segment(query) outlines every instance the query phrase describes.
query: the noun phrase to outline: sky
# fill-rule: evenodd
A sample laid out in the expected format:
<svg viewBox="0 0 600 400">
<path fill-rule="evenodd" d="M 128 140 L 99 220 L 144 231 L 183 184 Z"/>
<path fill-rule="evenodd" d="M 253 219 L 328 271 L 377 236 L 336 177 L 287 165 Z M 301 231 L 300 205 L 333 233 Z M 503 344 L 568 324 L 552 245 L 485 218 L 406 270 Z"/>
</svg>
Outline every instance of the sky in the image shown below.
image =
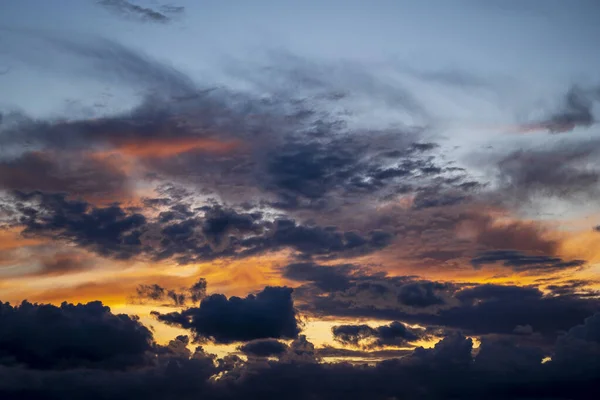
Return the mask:
<svg viewBox="0 0 600 400">
<path fill-rule="evenodd" d="M 268 1 L 0 0 L 0 394 L 7 399 L 105 398 L 190 399 L 194 398 L 385 399 L 585 399 L 600 383 L 600 208 L 600 60 L 597 49 L 599 5 L 595 0 L 449 1 Z"/>
</svg>

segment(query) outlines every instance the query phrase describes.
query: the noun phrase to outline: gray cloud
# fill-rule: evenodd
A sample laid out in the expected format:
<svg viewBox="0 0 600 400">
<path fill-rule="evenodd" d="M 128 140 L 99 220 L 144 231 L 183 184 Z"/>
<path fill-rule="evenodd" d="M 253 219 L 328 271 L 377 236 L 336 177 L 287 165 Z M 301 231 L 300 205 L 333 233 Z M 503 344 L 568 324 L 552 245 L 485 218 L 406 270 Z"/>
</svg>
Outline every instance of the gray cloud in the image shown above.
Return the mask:
<svg viewBox="0 0 600 400">
<path fill-rule="evenodd" d="M 48 71 L 86 77 L 107 82 L 113 81 L 130 88 L 140 89 L 154 96 L 169 99 L 175 96 L 191 96 L 198 93 L 200 88 L 185 74 L 167 63 L 154 59 L 148 55 L 109 39 L 82 34 L 78 35 L 70 35 L 48 31 L 29 29 L 1 28 L 7 39 L 2 44 L 2 48 L 9 57 L 16 57 L 27 64 L 42 68 Z"/>
<path fill-rule="evenodd" d="M 593 114 L 593 109 L 594 103 L 600 101 L 600 92 L 599 88 L 584 88 L 573 85 L 565 95 L 562 101 L 559 109 L 552 113 L 546 118 L 539 121 L 523 125 L 523 130 L 533 130 L 544 129 L 553 134 L 557 134 L 569 132 L 576 128 L 581 127 L 587 128 L 598 122 Z"/>
<path fill-rule="evenodd" d="M 581 267 L 585 264 L 585 260 L 564 260 L 558 257 L 543 256 L 537 255 L 529 255 L 513 250 L 498 250 L 481 253 L 470 261 L 477 269 L 485 265 L 499 263 L 512 269 L 517 272 L 541 272 L 548 273 L 577 268 Z"/>
<path fill-rule="evenodd" d="M 180 7 L 171 5 L 164 5 L 160 7 L 160 11 L 147 7 L 143 7 L 126 0 L 97 0 L 97 4 L 101 5 L 110 11 L 125 17 L 137 19 L 143 21 L 147 21 L 161 23 L 166 23 L 171 22 L 172 19 L 166 14 L 180 13 L 184 11 L 184 7 Z"/>
<path fill-rule="evenodd" d="M 14 159 L 0 160 L 0 188 L 8 190 L 16 190 L 25 191 L 38 190 L 50 192 L 59 192 L 68 193 L 75 196 L 119 196 L 128 191 L 128 178 L 125 173 L 108 162 L 77 154 L 57 154 L 38 152 L 27 152 Z"/>
<path fill-rule="evenodd" d="M 555 147 L 543 149 L 520 150 L 501 157 L 497 164 L 497 172 L 501 189 L 500 193 L 508 200 L 512 199 L 518 201 L 526 200 L 533 196 L 547 196 L 566 199 L 571 199 L 595 197 L 598 192 L 598 184 L 600 180 L 600 168 L 595 161 L 600 148 L 598 141 L 592 141 L 585 143 L 561 143 Z"/>
</svg>

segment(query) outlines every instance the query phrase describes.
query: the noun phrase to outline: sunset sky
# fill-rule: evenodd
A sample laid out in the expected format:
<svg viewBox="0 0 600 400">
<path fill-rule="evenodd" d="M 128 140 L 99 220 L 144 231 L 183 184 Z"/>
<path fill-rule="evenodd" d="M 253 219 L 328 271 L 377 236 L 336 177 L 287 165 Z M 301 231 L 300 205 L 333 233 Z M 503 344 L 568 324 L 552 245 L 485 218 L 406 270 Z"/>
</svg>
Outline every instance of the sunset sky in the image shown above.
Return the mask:
<svg viewBox="0 0 600 400">
<path fill-rule="evenodd" d="M 600 383 L 600 55 L 600 3 L 594 0 L 256 1 L 0 0 L 0 399 L 124 398 L 457 399 L 585 399 Z"/>
</svg>

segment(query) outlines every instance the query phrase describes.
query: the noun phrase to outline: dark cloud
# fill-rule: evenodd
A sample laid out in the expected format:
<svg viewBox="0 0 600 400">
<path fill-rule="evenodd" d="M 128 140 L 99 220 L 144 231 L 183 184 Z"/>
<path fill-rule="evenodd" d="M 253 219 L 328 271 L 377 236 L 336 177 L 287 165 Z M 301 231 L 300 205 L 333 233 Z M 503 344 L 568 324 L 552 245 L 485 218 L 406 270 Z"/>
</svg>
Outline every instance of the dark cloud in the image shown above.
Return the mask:
<svg viewBox="0 0 600 400">
<path fill-rule="evenodd" d="M 435 145 L 430 143 L 402 143 L 384 135 L 376 139 L 371 135 L 368 142 L 360 136 L 345 137 L 307 141 L 295 139 L 274 150 L 270 156 L 266 167 L 267 179 L 266 189 L 276 194 L 280 200 L 274 205 L 285 209 L 305 206 L 321 208 L 327 204 L 322 202 L 328 198 L 327 194 L 335 194 L 340 197 L 362 195 L 374 192 L 380 192 L 387 195 L 403 191 L 407 182 L 414 182 L 426 171 L 431 174 L 441 174 L 442 169 L 429 159 L 420 159 L 422 153 L 435 149 Z M 388 146 L 396 147 L 395 151 Z"/>
<path fill-rule="evenodd" d="M 436 282 L 410 282 L 399 287 L 398 298 L 399 303 L 412 307 L 421 308 L 438 305 L 445 304 L 445 302 L 443 298 L 436 294 L 436 292 L 441 291 L 448 288 L 448 285 Z"/>
<path fill-rule="evenodd" d="M 268 357 L 279 356 L 288 351 L 288 347 L 286 344 L 274 339 L 258 339 L 246 343 L 239 347 L 240 351 L 249 356 L 264 357 Z"/>
<path fill-rule="evenodd" d="M 555 352 L 552 360 L 569 368 L 569 376 L 577 375 L 588 376 L 600 368 L 600 313 L 596 313 L 585 320 L 581 325 L 575 326 L 570 329 L 557 340 Z"/>
<path fill-rule="evenodd" d="M 359 208 L 415 190 L 419 193 L 416 203 L 419 207 L 442 206 L 459 202 L 466 197 L 464 186 L 466 175 L 436 155 L 437 144 L 423 140 L 424 128 L 399 126 L 365 130 L 350 123 L 347 116 L 334 112 L 340 99 L 319 97 L 313 91 L 269 92 L 268 96 L 258 97 L 221 88 L 202 92 L 186 74 L 136 51 L 110 41 L 96 38 L 73 38 L 30 32 L 26 33 L 51 44 L 49 48 L 90 64 L 88 70 L 95 78 L 116 79 L 121 84 L 134 85 L 155 93 L 146 97 L 143 103 L 131 110 L 115 115 L 64 121 L 47 121 L 28 118 L 0 133 L 0 144 L 21 149 L 27 145 L 46 151 L 53 150 L 63 156 L 66 151 L 96 150 L 116 153 L 115 164 L 134 157 L 135 172 L 153 183 L 170 182 L 196 188 L 229 204 L 238 204 L 251 199 L 260 205 L 309 219 L 321 212 L 340 213 L 343 206 Z M 385 102 L 396 105 L 407 96 L 382 89 L 386 87 L 366 79 L 343 80 L 363 96 L 377 97 L 378 93 L 387 93 Z M 293 74 L 283 73 L 290 82 L 297 80 L 298 74 L 306 76 L 314 72 L 314 68 L 296 60 Z M 332 90 L 326 79 L 318 79 L 319 84 L 326 91 Z M 315 86 L 310 80 L 301 79 L 303 88 Z M 445 198 L 434 199 L 433 192 L 445 192 Z M 174 211 L 164 213 L 164 219 L 173 218 Z M 227 236 L 213 238 L 227 242 Z M 279 68 L 286 70 L 290 65 L 285 63 Z M 182 98 L 186 101 L 173 101 L 174 97 Z"/>
<path fill-rule="evenodd" d="M 323 358 L 339 358 L 347 362 L 353 362 L 350 360 L 354 359 L 356 363 L 363 364 L 367 361 L 388 359 L 404 357 L 412 353 L 412 350 L 404 350 L 389 348 L 390 349 L 368 350 L 359 350 L 344 348 L 339 348 L 328 346 L 317 348 L 317 354 Z"/>
<path fill-rule="evenodd" d="M 447 308 L 432 318 L 426 315 L 423 319 L 424 324 L 428 321 L 437 325 L 454 327 L 478 334 L 498 333 L 503 334 L 511 334 L 517 325 L 530 325 L 533 330 L 549 338 L 553 338 L 561 332 L 576 324 L 581 322 L 595 311 L 599 305 L 596 299 L 590 300 L 576 296 L 546 296 L 539 289 L 525 287 L 493 285 L 488 284 L 466 289 L 456 292 L 455 296 L 460 302 L 459 306 Z"/>
<path fill-rule="evenodd" d="M 529 125 L 525 125 L 523 129 L 545 129 L 554 134 L 569 132 L 578 127 L 589 127 L 597 122 L 593 114 L 593 103 L 599 100 L 598 89 L 585 89 L 575 86 L 569 89 L 565 96 L 559 109 L 541 121 Z"/>
<path fill-rule="evenodd" d="M 366 269 L 344 267 L 340 268 L 323 266 L 322 268 L 332 268 L 332 273 L 314 272 L 314 266 L 308 265 L 304 273 L 301 265 L 290 269 L 295 274 L 286 274 L 286 278 L 309 282 L 295 289 L 295 296 L 300 302 L 299 307 L 306 312 L 318 315 L 389 320 L 398 320 L 408 323 L 457 329 L 476 335 L 517 335 L 522 333 L 514 331 L 517 326 L 528 326 L 539 335 L 535 339 L 542 345 L 553 341 L 561 332 L 581 322 L 596 311 L 600 304 L 593 294 L 574 288 L 564 291 L 557 290 L 552 294 L 545 295 L 539 288 L 504 285 L 464 285 L 418 280 L 413 277 L 389 277 L 384 274 L 370 272 Z"/>
<path fill-rule="evenodd" d="M 292 248 L 305 256 L 313 256 L 327 258 L 332 258 L 343 254 L 350 257 L 369 253 L 387 246 L 391 243 L 392 234 L 381 230 L 375 230 L 362 234 L 354 231 L 342 232 L 336 226 L 300 225 L 289 219 L 279 219 L 274 222 L 271 233 L 258 238 L 251 238 L 242 242 L 243 246 L 251 246 L 258 250 L 265 248 L 270 249 Z"/>
<path fill-rule="evenodd" d="M 151 334 L 129 317 L 113 315 L 99 303 L 75 306 L 65 304 L 60 307 L 27 304 L 14 308 L 3 303 L 0 315 L 5 321 L 1 324 L 0 395 L 6 399 L 119 399 L 142 398 L 152 400 L 173 397 L 184 399 L 200 397 L 208 399 L 237 398 L 257 399 L 277 397 L 301 400 L 306 398 L 387 399 L 391 398 L 466 399 L 587 399 L 599 388 L 598 314 L 570 329 L 547 351 L 518 344 L 512 341 L 483 339 L 478 351 L 473 351 L 473 341 L 458 333 L 449 334 L 432 348 L 379 354 L 396 358 L 359 365 L 347 363 L 319 363 L 319 355 L 350 355 L 346 350 L 329 348 L 317 349 L 302 336 L 275 352 L 260 353 L 278 354 L 278 361 L 253 356 L 246 362 L 233 355 L 217 360 L 200 347 L 193 352 L 188 349 L 189 339 L 180 335 L 165 346 L 150 345 Z M 61 360 L 48 344 L 56 342 L 56 334 L 48 335 L 48 331 L 63 334 L 59 354 L 70 355 Z M 15 342 L 31 339 L 29 358 L 25 359 Z M 135 363 L 112 363 L 117 355 L 123 357 L 133 355 Z M 35 364 L 31 359 L 31 349 L 40 348 Z M 150 356 L 139 362 L 140 349 Z M 143 348 L 132 346 L 131 337 L 134 343 L 144 343 Z M 549 355 L 552 361 L 541 363 L 542 358 Z M 250 342 L 246 346 L 255 347 L 257 342 Z"/>
<path fill-rule="evenodd" d="M 477 257 L 472 259 L 471 262 L 477 269 L 485 265 L 499 263 L 512 269 L 517 272 L 554 272 L 581 267 L 585 264 L 585 260 L 572 260 L 566 261 L 558 257 L 554 257 L 524 254 L 520 252 L 512 250 L 498 250 L 494 251 L 490 251 L 479 254 Z"/>
<path fill-rule="evenodd" d="M 412 329 L 400 322 L 394 321 L 388 325 L 384 325 L 374 328 L 367 325 L 341 325 L 332 327 L 332 332 L 335 340 L 343 344 L 366 348 L 390 346 L 404 346 L 411 342 L 421 339 L 425 336 L 421 330 Z"/>
<path fill-rule="evenodd" d="M 40 192 L 16 193 L 17 200 L 31 205 L 18 204 L 22 215 L 21 222 L 24 226 L 23 235 L 39 235 L 49 237 L 65 239 L 85 248 L 91 249 L 101 255 L 113 257 L 120 259 L 127 259 L 139 253 L 142 246 L 140 239 L 141 232 L 139 229 L 145 226 L 147 221 L 143 215 L 136 213 L 128 213 L 117 205 L 101 208 L 93 207 L 87 202 L 75 200 L 67 200 L 64 195 L 56 194 L 46 194 Z"/>
<path fill-rule="evenodd" d="M 143 7 L 125 0 L 97 0 L 97 3 L 111 11 L 126 17 L 132 17 L 144 21 L 148 21 L 162 23 L 166 23 L 171 21 L 170 17 L 166 15 L 167 13 L 180 12 L 184 11 L 184 7 L 178 7 L 169 5 L 160 7 L 161 12 L 158 11 L 151 8 Z"/>
<path fill-rule="evenodd" d="M 600 180 L 600 170 L 595 163 L 599 147 L 596 140 L 588 143 L 574 144 L 563 143 L 558 146 L 546 149 L 524 150 L 516 151 L 504 156 L 498 161 L 496 173 L 501 187 L 499 194 L 508 201 L 513 201 L 517 202 L 529 199 L 534 196 L 554 197 L 568 199 L 586 198 L 595 197 L 598 192 L 598 184 Z"/>
<path fill-rule="evenodd" d="M 52 305 L 24 303 L 14 307 L 7 303 L 0 304 L 0 365 L 8 366 L 19 365 L 35 369 L 98 368 L 108 369 L 117 368 L 124 368 L 142 363 L 153 342 L 151 332 L 134 318 L 123 314 L 115 315 L 111 313 L 109 308 L 98 302 L 76 305 L 64 303 L 58 307 Z"/>
<path fill-rule="evenodd" d="M 72 154 L 68 155 L 38 152 L 27 152 L 16 158 L 0 161 L 0 188 L 11 190 L 28 191 L 65 192 L 75 196 L 118 196 L 128 190 L 127 184 L 128 178 L 125 173 L 108 162 L 93 158 Z"/>
<path fill-rule="evenodd" d="M 139 285 L 136 289 L 136 294 L 132 300 L 135 302 L 138 301 L 148 301 L 160 302 L 168 300 L 175 306 L 182 306 L 186 304 L 190 301 L 193 303 L 197 303 L 205 297 L 206 297 L 207 283 L 206 279 L 200 278 L 198 281 L 188 288 L 183 288 L 179 290 L 165 288 L 157 284 L 145 284 Z"/>
<path fill-rule="evenodd" d="M 326 266 L 320 265 L 313 263 L 294 263 L 283 267 L 282 276 L 288 279 L 296 281 L 308 281 L 313 282 L 316 287 L 324 291 L 331 291 L 344 290 L 348 288 L 350 284 L 350 274 L 359 269 L 355 266 L 350 264 L 346 265 Z"/>
<path fill-rule="evenodd" d="M 236 233 L 241 234 L 256 233 L 260 233 L 263 229 L 260 223 L 262 217 L 262 213 L 246 214 L 240 214 L 233 210 L 225 210 L 219 207 L 212 207 L 207 210 L 204 217 L 204 222 L 202 228 L 202 232 L 212 246 L 218 249 L 223 248 L 228 245 L 229 235 Z"/>
<path fill-rule="evenodd" d="M 157 284 L 149 284 L 151 285 L 141 284 L 136 289 L 136 293 L 138 297 L 142 298 L 146 298 L 152 300 L 163 300 L 166 294 L 166 289 Z"/>
<path fill-rule="evenodd" d="M 22 226 L 24 235 L 58 238 L 93 251 L 103 256 L 124 259 L 135 257 L 146 257 L 157 260 L 172 258 L 182 264 L 219 257 L 243 257 L 291 248 L 300 258 L 332 258 L 360 256 L 383 248 L 391 242 L 392 235 L 386 231 L 376 230 L 366 232 L 342 231 L 335 226 L 303 225 L 294 220 L 280 218 L 273 221 L 264 218 L 262 213 L 237 211 L 217 205 L 201 207 L 192 211 L 181 202 L 169 207 L 169 211 L 159 213 L 157 217 L 147 216 L 138 209 L 128 209 L 116 204 L 105 207 L 98 207 L 81 200 L 69 200 L 64 194 L 38 192 L 16 192 L 5 199 L 13 204 L 14 211 L 12 215 L 15 226 Z"/>
<path fill-rule="evenodd" d="M 288 339 L 297 337 L 300 330 L 292 298 L 292 289 L 281 287 L 268 287 L 255 295 L 249 295 L 245 298 L 234 297 L 228 298 L 223 295 L 217 294 L 211 295 L 203 299 L 198 307 L 189 308 L 181 312 L 176 312 L 168 314 L 155 313 L 159 321 L 191 330 L 197 340 L 211 340 L 217 343 L 228 343 L 267 338 L 281 338 Z"/>
</svg>

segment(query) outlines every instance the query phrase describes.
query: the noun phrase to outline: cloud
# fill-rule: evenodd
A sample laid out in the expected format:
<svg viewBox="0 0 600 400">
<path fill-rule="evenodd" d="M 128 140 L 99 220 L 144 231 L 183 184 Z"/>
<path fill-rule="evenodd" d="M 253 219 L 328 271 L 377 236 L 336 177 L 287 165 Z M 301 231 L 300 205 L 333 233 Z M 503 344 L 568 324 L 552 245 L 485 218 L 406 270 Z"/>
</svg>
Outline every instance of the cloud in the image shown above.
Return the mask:
<svg viewBox="0 0 600 400">
<path fill-rule="evenodd" d="M 388 276 L 383 273 L 370 272 L 365 268 L 342 266 L 338 268 L 325 266 L 321 268 L 332 268 L 332 273 L 314 272 L 314 267 L 308 265 L 306 273 L 295 272 L 284 277 L 309 282 L 295 289 L 295 296 L 300 303 L 300 310 L 313 315 L 402 321 L 407 323 L 461 330 L 466 333 L 476 335 L 497 335 L 514 336 L 521 333 L 515 331 L 515 327 L 529 325 L 539 336 L 536 340 L 541 346 L 550 343 L 563 331 L 579 323 L 592 314 L 600 304 L 597 298 L 571 291 L 546 295 L 539 288 L 508 285 L 480 284 L 465 285 L 422 280 L 407 276 Z M 344 284 L 333 285 L 328 282 L 340 282 Z M 371 331 L 367 329 L 362 333 Z"/>
<path fill-rule="evenodd" d="M 593 370 L 597 370 L 600 366 L 599 358 L 600 354 L 600 313 L 596 313 L 585 320 L 581 325 L 575 326 L 570 329 L 557 340 L 555 353 L 552 360 L 559 364 L 563 365 L 570 371 L 566 373 L 570 376 L 585 375 L 593 374 Z"/>
<path fill-rule="evenodd" d="M 112 40 L 83 34 L 71 35 L 44 30 L 4 28 L 3 33 L 13 41 L 7 41 L 6 52 L 12 57 L 18 58 L 27 64 L 41 67 L 46 71 L 65 73 L 71 76 L 81 76 L 101 81 L 117 83 L 129 88 L 140 89 L 157 99 L 168 100 L 175 96 L 189 96 L 201 94 L 200 89 L 189 76 L 168 64 L 155 59 L 142 52 L 126 46 Z M 13 42 L 20 46 L 12 46 Z"/>
<path fill-rule="evenodd" d="M 128 179 L 126 173 L 105 160 L 76 154 L 65 155 L 48 152 L 26 152 L 16 158 L 0 161 L 0 188 L 10 190 L 27 191 L 64 192 L 76 196 L 105 196 L 109 197 L 121 195 L 129 190 Z"/>
<path fill-rule="evenodd" d="M 402 304 L 412 307 L 421 308 L 438 305 L 445 304 L 445 300 L 443 298 L 436 294 L 436 291 L 442 291 L 448 287 L 448 286 L 442 283 L 434 282 L 413 282 L 400 286 L 398 296 L 398 301 Z"/>
<path fill-rule="evenodd" d="M 500 187 L 499 193 L 508 200 L 518 201 L 527 200 L 534 196 L 541 196 L 568 199 L 587 198 L 596 196 L 598 192 L 598 184 L 600 180 L 600 170 L 594 161 L 599 149 L 598 142 L 593 141 L 586 143 L 578 143 L 574 144 L 562 143 L 555 147 L 544 149 L 520 150 L 501 157 L 496 166 L 497 177 Z"/>
<path fill-rule="evenodd" d="M 147 351 L 150 351 L 153 340 L 151 332 L 135 318 L 123 314 L 117 315 L 112 314 L 109 308 L 97 302 L 76 305 L 64 303 L 60 306 L 33 304 L 25 302 L 14 307 L 7 303 L 0 304 L 0 365 L 8 366 L 12 365 L 35 369 L 48 369 L 83 368 L 120 369 L 143 363 Z"/>
<path fill-rule="evenodd" d="M 125 17 L 129 17 L 141 20 L 142 21 L 147 21 L 161 23 L 171 22 L 171 18 L 166 14 L 173 13 L 180 13 L 184 11 L 184 7 L 180 7 L 169 5 L 161 6 L 160 9 L 163 12 L 160 12 L 151 8 L 143 7 L 130 2 L 126 0 L 97 0 L 97 4 L 98 4 L 113 12 L 121 15 Z"/>
<path fill-rule="evenodd" d="M 56 194 L 47 194 L 40 192 L 15 193 L 19 202 L 32 202 L 33 207 L 19 203 L 18 206 L 23 214 L 24 235 L 43 236 L 51 236 L 55 238 L 61 238 L 93 251 L 103 256 L 112 257 L 119 259 L 129 259 L 139 252 L 142 246 L 140 241 L 141 229 L 148 222 L 142 214 L 136 213 L 128 213 L 117 205 L 100 208 L 94 207 L 84 201 L 72 200 L 66 200 L 64 195 Z M 35 208 L 36 202 L 39 208 Z"/>
<path fill-rule="evenodd" d="M 136 294 L 133 298 L 134 302 L 141 301 L 143 302 L 148 301 L 161 302 L 168 299 L 176 306 L 182 306 L 186 304 L 190 301 L 193 303 L 197 303 L 206 297 L 207 283 L 206 279 L 201 278 L 190 287 L 179 290 L 165 288 L 157 284 L 140 284 L 136 289 Z"/>
<path fill-rule="evenodd" d="M 498 250 L 494 251 L 490 251 L 479 254 L 477 257 L 472 259 L 471 262 L 477 269 L 485 265 L 499 263 L 514 270 L 516 272 L 541 272 L 548 273 L 582 267 L 586 262 L 583 260 L 572 260 L 566 261 L 560 258 L 555 257 L 532 255 L 528 255 L 512 250 Z"/>
<path fill-rule="evenodd" d="M 313 282 L 316 287 L 324 291 L 329 291 L 344 290 L 348 288 L 350 284 L 350 274 L 359 269 L 355 266 L 350 264 L 346 265 L 326 266 L 308 262 L 306 263 L 295 263 L 286 265 L 283 269 L 282 276 L 285 278 L 296 281 L 308 281 Z"/>
<path fill-rule="evenodd" d="M 374 328 L 367 325 L 341 325 L 332 327 L 332 332 L 335 340 L 343 344 L 367 348 L 390 346 L 404 346 L 411 342 L 417 341 L 423 337 L 423 331 L 412 329 L 400 322 L 394 321 L 388 325 L 384 325 Z"/>
<path fill-rule="evenodd" d="M 53 237 L 93 251 L 102 256 L 120 259 L 145 258 L 160 260 L 172 258 L 182 264 L 219 257 L 244 257 L 291 248 L 299 258 L 324 258 L 355 257 L 381 249 L 390 243 L 392 234 L 376 229 L 367 232 L 343 231 L 334 226 L 303 225 L 291 219 L 279 218 L 272 221 L 264 218 L 263 213 L 238 211 L 217 205 L 199 207 L 192 213 L 185 203 L 178 202 L 156 216 L 141 214 L 144 210 L 123 208 L 118 203 L 101 208 L 81 200 L 68 200 L 64 194 L 50 194 L 37 191 L 28 193 L 16 192 L 7 198 L 15 207 L 11 214 L 15 225 L 23 227 L 23 234 L 32 237 Z"/>
<path fill-rule="evenodd" d="M 155 313 L 159 321 L 191 330 L 197 340 L 211 340 L 217 343 L 226 343 L 249 341 L 256 339 L 273 338 L 291 339 L 296 337 L 300 331 L 291 295 L 292 289 L 281 287 L 268 287 L 255 295 L 249 295 L 245 298 L 234 297 L 228 298 L 223 295 L 217 294 L 211 295 L 203 299 L 198 307 L 194 307 L 178 312 L 167 314 Z"/>
<path fill-rule="evenodd" d="M 594 102 L 600 100 L 599 92 L 597 88 L 585 89 L 575 86 L 570 88 L 564 97 L 560 109 L 551 114 L 546 118 L 530 124 L 526 124 L 521 128 L 524 132 L 543 129 L 553 134 L 557 134 L 569 132 L 576 128 L 581 127 L 588 128 L 597 122 L 593 114 L 593 108 Z"/>
<path fill-rule="evenodd" d="M 240 351 L 249 356 L 263 357 L 267 357 L 280 356 L 288 350 L 288 346 L 286 344 L 274 339 L 258 339 L 246 343 L 239 347 Z"/>
<path fill-rule="evenodd" d="M 26 303 L 16 308 L 3 303 L 0 318 L 7 319 L 1 326 L 0 343 L 12 345 L 1 346 L 0 369 L 0 393 L 3 397 L 95 399 L 107 398 L 124 399 L 141 397 L 151 400 L 174 396 L 178 398 L 193 398 L 199 396 L 209 399 L 231 397 L 257 398 L 276 397 L 295 399 L 315 398 L 384 399 L 392 397 L 409 398 L 519 399 L 555 398 L 560 399 L 586 399 L 598 386 L 598 314 L 567 331 L 548 352 L 505 340 L 483 339 L 477 352 L 473 351 L 473 340 L 458 333 L 449 334 L 431 349 L 420 348 L 393 354 L 402 357 L 375 362 L 370 365 L 353 365 L 349 363 L 318 363 L 318 355 L 337 354 L 344 349 L 317 349 L 303 336 L 299 336 L 286 348 L 277 350 L 279 361 L 267 360 L 263 357 L 252 357 L 246 362 L 233 355 L 217 359 L 199 347 L 193 352 L 188 349 L 189 339 L 180 335 L 165 346 L 149 345 L 150 333 L 129 317 L 112 314 L 98 302 L 77 306 L 66 304 L 59 307 Z M 32 339 L 29 355 L 38 353 L 35 364 L 30 357 L 26 361 L 12 341 Z M 69 358 L 57 358 L 52 351 L 57 336 L 48 335 L 49 331 L 63 334 L 59 354 L 70 354 Z M 143 349 L 150 357 L 138 358 L 141 349 L 130 344 L 144 343 Z M 551 361 L 541 363 L 542 357 L 551 355 Z M 258 342 L 249 342 L 245 346 L 256 348 Z M 84 332 L 85 340 L 72 340 Z M 274 341 L 263 341 L 268 346 L 275 345 Z M 131 364 L 122 362 L 132 355 Z M 18 335 L 10 334 L 18 326 Z M 121 356 L 115 364 L 113 358 L 117 355 Z M 22 363 L 16 365 L 14 356 Z M 44 351 L 32 353 L 38 348 Z"/>
</svg>

